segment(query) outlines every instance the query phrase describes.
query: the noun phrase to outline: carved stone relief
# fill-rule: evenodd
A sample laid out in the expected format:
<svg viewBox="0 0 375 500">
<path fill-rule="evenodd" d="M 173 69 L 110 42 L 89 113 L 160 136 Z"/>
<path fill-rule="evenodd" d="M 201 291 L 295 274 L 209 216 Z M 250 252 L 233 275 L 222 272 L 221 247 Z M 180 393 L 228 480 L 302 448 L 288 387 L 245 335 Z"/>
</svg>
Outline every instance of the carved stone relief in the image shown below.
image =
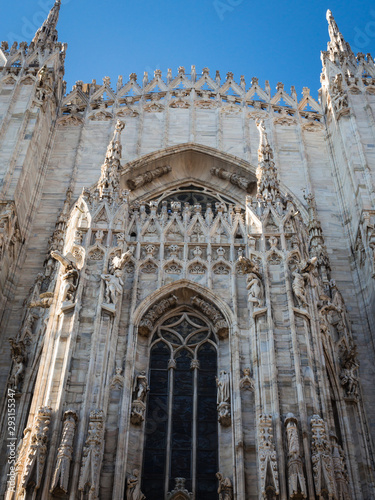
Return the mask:
<svg viewBox="0 0 375 500">
<path fill-rule="evenodd" d="M 277 495 L 279 495 L 279 478 L 275 444 L 274 444 L 272 424 L 272 416 L 264 414 L 260 416 L 258 429 L 259 431 L 259 442 L 258 446 L 259 452 L 259 471 L 262 497 L 269 498 L 267 497 L 273 498 Z"/>
<path fill-rule="evenodd" d="M 319 415 L 314 415 L 311 421 L 312 433 L 312 438 L 311 447 L 315 492 L 318 497 L 324 498 L 324 495 L 328 495 L 331 498 L 336 498 L 336 488 L 332 458 L 330 446 L 326 431 L 326 425 Z"/>
<path fill-rule="evenodd" d="M 104 414 L 102 410 L 94 410 L 90 413 L 88 433 L 83 451 L 82 463 L 80 473 L 78 489 L 83 495 L 86 491 L 88 500 L 97 500 L 99 489 L 100 472 L 104 442 Z"/>
<path fill-rule="evenodd" d="M 227 427 L 231 425 L 231 391 L 230 376 L 226 371 L 221 371 L 219 377 L 216 378 L 216 381 L 218 389 L 217 395 L 217 399 L 218 421 L 222 426 Z"/>
<path fill-rule="evenodd" d="M 69 480 L 70 474 L 70 467 L 73 456 L 73 445 L 78 417 L 76 411 L 72 410 L 68 410 L 64 413 L 63 426 L 60 444 L 58 450 L 51 486 L 51 493 L 59 492 L 68 493 Z"/>
<path fill-rule="evenodd" d="M 156 321 L 168 310 L 175 306 L 178 300 L 176 296 L 172 295 L 168 298 L 162 300 L 150 309 L 142 319 L 139 324 L 138 331 L 141 335 L 148 336 L 151 332 L 154 326 Z"/>
<path fill-rule="evenodd" d="M 205 301 L 197 296 L 195 296 L 191 299 L 191 303 L 198 308 L 212 321 L 215 333 L 220 337 L 223 338 L 227 337 L 228 333 L 228 326 L 226 321 L 219 311 L 213 306 L 209 303 Z"/>
<path fill-rule="evenodd" d="M 286 416 L 285 423 L 288 446 L 288 466 L 287 464 L 288 472 L 288 486 L 290 499 L 294 499 L 307 498 L 307 491 L 305 478 L 303 468 L 303 462 L 302 462 L 297 420 L 291 413 Z"/>
</svg>

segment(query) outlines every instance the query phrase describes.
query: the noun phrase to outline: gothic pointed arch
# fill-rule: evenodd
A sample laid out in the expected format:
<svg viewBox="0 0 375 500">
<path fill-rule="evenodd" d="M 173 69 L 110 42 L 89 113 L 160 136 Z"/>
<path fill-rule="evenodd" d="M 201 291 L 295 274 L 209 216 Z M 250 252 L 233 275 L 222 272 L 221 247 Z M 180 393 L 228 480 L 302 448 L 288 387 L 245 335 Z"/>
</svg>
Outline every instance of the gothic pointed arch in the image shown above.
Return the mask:
<svg viewBox="0 0 375 500">
<path fill-rule="evenodd" d="M 144 364 L 138 362 L 136 373 L 147 373 L 149 390 L 142 409 L 139 401 L 133 399 L 132 412 L 135 422 L 140 411 L 144 412 L 144 440 L 142 462 L 142 491 L 149 499 L 168 498 L 191 498 L 216 500 L 218 460 L 218 419 L 216 379 L 220 373 L 230 371 L 225 361 L 228 350 L 228 322 L 232 312 L 206 288 L 188 280 L 180 280 L 172 285 L 166 285 L 143 301 L 135 312 L 135 324 L 138 334 L 137 360 L 145 359 Z M 229 406 L 228 421 L 230 426 Z"/>
</svg>

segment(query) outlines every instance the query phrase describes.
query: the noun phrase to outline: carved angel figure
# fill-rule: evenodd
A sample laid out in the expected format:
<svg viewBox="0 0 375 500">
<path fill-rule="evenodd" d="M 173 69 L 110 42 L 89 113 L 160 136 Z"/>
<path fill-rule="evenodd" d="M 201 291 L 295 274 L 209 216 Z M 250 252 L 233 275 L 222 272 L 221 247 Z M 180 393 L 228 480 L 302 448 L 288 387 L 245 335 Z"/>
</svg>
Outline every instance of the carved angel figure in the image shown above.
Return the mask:
<svg viewBox="0 0 375 500">
<path fill-rule="evenodd" d="M 105 294 L 105 299 L 106 303 L 116 305 L 118 299 L 118 295 L 122 294 L 122 288 L 124 283 L 121 277 L 122 273 L 120 269 L 116 269 L 113 274 L 102 274 L 101 277 L 105 282 L 106 287 Z"/>
<path fill-rule="evenodd" d="M 128 476 L 127 481 L 126 500 L 142 500 L 146 499 L 145 495 L 141 492 L 139 480 L 139 470 L 134 468 L 133 473 L 133 474 Z"/>
<path fill-rule="evenodd" d="M 78 283 L 79 277 L 79 273 L 76 266 L 74 258 L 71 254 L 64 256 L 58 251 L 52 251 L 51 256 L 56 260 L 57 260 L 61 263 L 63 270 L 62 280 L 63 282 L 63 287 L 62 302 L 68 301 L 73 302 Z"/>
<path fill-rule="evenodd" d="M 233 489 L 232 482 L 230 478 L 224 478 L 223 473 L 222 475 L 219 471 L 216 475 L 216 476 L 219 482 L 219 486 L 218 490 L 219 498 L 221 500 L 232 500 L 233 498 Z"/>
</svg>

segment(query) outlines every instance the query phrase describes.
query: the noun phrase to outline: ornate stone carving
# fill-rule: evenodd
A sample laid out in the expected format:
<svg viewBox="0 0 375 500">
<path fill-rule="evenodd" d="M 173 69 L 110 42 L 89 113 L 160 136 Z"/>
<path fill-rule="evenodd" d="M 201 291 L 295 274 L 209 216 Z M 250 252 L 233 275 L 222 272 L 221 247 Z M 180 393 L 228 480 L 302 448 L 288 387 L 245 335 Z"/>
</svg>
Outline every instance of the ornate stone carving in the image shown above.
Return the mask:
<svg viewBox="0 0 375 500">
<path fill-rule="evenodd" d="M 123 272 L 120 269 L 116 269 L 113 274 L 102 274 L 101 277 L 105 283 L 105 303 L 110 304 L 116 307 L 119 295 L 122 293 L 124 283 L 121 277 Z"/>
<path fill-rule="evenodd" d="M 348 474 L 346 464 L 345 456 L 344 452 L 342 448 L 338 443 L 337 437 L 335 435 L 331 434 L 332 457 L 334 473 L 336 483 L 337 493 L 337 500 L 351 500 L 352 497 L 350 491 Z"/>
<path fill-rule="evenodd" d="M 218 420 L 223 427 L 231 426 L 231 398 L 230 375 L 226 372 L 221 370 L 219 377 L 216 378 L 217 388 L 218 386 L 217 399 Z"/>
<path fill-rule="evenodd" d="M 70 466 L 73 456 L 73 445 L 76 427 L 76 425 L 78 418 L 76 411 L 72 410 L 67 410 L 64 414 L 63 421 L 63 425 L 61 441 L 58 449 L 57 458 L 53 475 L 50 492 L 55 493 L 59 492 L 64 493 L 68 493 L 68 489 L 70 473 Z"/>
<path fill-rule="evenodd" d="M 52 410 L 50 407 L 40 407 L 36 415 L 27 451 L 27 455 L 21 479 L 21 486 L 24 491 L 31 486 L 33 490 L 36 497 L 36 492 L 41 487 L 47 452 L 48 434 Z"/>
<path fill-rule="evenodd" d="M 276 451 L 273 439 L 272 416 L 264 414 L 260 415 L 259 424 L 259 458 L 260 480 L 261 492 L 264 498 L 273 498 L 279 495 L 279 485 L 277 461 Z"/>
<path fill-rule="evenodd" d="M 358 397 L 358 379 L 357 372 L 359 365 L 357 358 L 357 348 L 352 342 L 349 347 L 345 347 L 342 351 L 341 356 L 341 369 L 340 376 L 341 384 L 344 388 L 347 396 L 350 397 Z"/>
<path fill-rule="evenodd" d="M 169 298 L 161 300 L 161 301 L 152 307 L 142 319 L 139 325 L 138 330 L 139 333 L 146 336 L 150 334 L 152 330 L 157 319 L 161 317 L 165 312 L 176 305 L 178 300 L 176 296 L 172 295 Z"/>
<path fill-rule="evenodd" d="M 159 167 L 153 170 L 145 172 L 145 173 L 138 176 L 133 179 L 128 179 L 127 182 L 128 187 L 133 191 L 144 185 L 148 184 L 154 180 L 154 179 L 159 178 L 165 175 L 171 171 L 171 166 L 162 166 L 164 167 Z"/>
<path fill-rule="evenodd" d="M 109 265 L 109 274 L 102 274 L 101 277 L 105 283 L 105 292 L 104 296 L 105 302 L 105 309 L 111 312 L 115 312 L 118 299 L 121 294 L 123 290 L 124 283 L 122 279 L 123 269 L 126 263 L 129 262 L 133 254 L 134 248 L 132 247 L 131 249 L 119 256 L 115 255 Z"/>
<path fill-rule="evenodd" d="M 21 240 L 21 235 L 19 230 L 14 201 L 10 201 L 6 202 L 0 202 L 0 263 L 6 252 L 7 252 L 11 261 L 15 260 Z"/>
<path fill-rule="evenodd" d="M 139 470 L 134 468 L 133 473 L 134 474 L 129 474 L 127 479 L 126 500 L 145 500 L 146 498 L 141 491 L 140 486 Z"/>
<path fill-rule="evenodd" d="M 285 422 L 288 446 L 288 462 L 287 466 L 288 474 L 289 499 L 294 499 L 307 498 L 307 491 L 305 478 L 303 470 L 303 464 L 301 456 L 299 437 L 297 424 L 297 420 L 291 412 L 286 417 Z"/>
<path fill-rule="evenodd" d="M 207 302 L 197 296 L 191 297 L 191 303 L 198 308 L 212 321 L 215 333 L 220 337 L 225 338 L 228 334 L 228 326 L 226 321 L 219 311 L 213 306 Z"/>
<path fill-rule="evenodd" d="M 257 188 L 258 198 L 265 201 L 276 201 L 277 198 L 280 197 L 279 184 L 277 173 L 273 159 L 273 152 L 268 140 L 264 120 L 257 121 L 257 127 L 260 134 L 260 143 L 258 153 L 258 166 L 256 174 L 258 182 L 257 183 Z"/>
<path fill-rule="evenodd" d="M 216 264 L 213 269 L 213 273 L 217 275 L 229 275 L 230 273 L 230 269 L 227 265 L 223 264 Z"/>
<path fill-rule="evenodd" d="M 35 91 L 35 97 L 37 105 L 45 101 L 48 97 L 53 95 L 52 82 L 52 78 L 48 68 L 45 64 L 37 73 L 37 85 Z"/>
<path fill-rule="evenodd" d="M 310 241 L 309 242 L 309 253 L 311 258 L 316 257 L 318 266 L 324 266 L 328 268 L 330 267 L 328 255 L 324 240 L 322 227 L 318 218 L 316 205 L 315 198 L 312 193 L 303 195 L 308 205 L 309 219 L 308 228 Z"/>
<path fill-rule="evenodd" d="M 145 401 L 147 393 L 149 390 L 148 380 L 145 372 L 143 370 L 135 379 L 133 395 L 133 399 L 131 413 L 131 422 L 135 425 L 140 425 L 144 420 L 145 412 L 146 408 Z"/>
<path fill-rule="evenodd" d="M 216 475 L 217 478 L 219 483 L 218 492 L 219 496 L 219 500 L 233 500 L 233 487 L 231 479 L 228 477 L 224 477 L 223 473 L 217 472 Z"/>
<path fill-rule="evenodd" d="M 74 257 L 69 255 L 64 256 L 58 251 L 52 251 L 51 254 L 52 257 L 60 262 L 62 266 L 62 278 L 63 288 L 62 295 L 61 299 L 62 303 L 67 302 L 73 303 L 75 298 L 75 293 L 77 289 L 79 277 L 79 273 L 76 266 Z"/>
<path fill-rule="evenodd" d="M 168 274 L 181 274 L 182 272 L 182 267 L 178 264 L 174 262 L 171 263 L 165 267 L 164 271 Z"/>
<path fill-rule="evenodd" d="M 141 272 L 145 274 L 156 274 L 158 270 L 158 268 L 156 264 L 154 262 L 150 261 L 148 262 L 146 262 L 141 268 Z"/>
<path fill-rule="evenodd" d="M 26 367 L 27 358 L 25 346 L 23 341 L 16 342 L 13 338 L 8 338 L 11 346 L 11 353 L 13 364 L 12 371 L 9 380 L 9 387 L 17 393 L 20 393 L 22 389 L 22 384 L 24 379 Z"/>
<path fill-rule="evenodd" d="M 188 109 L 190 106 L 190 104 L 186 101 L 180 98 L 178 99 L 174 99 L 170 105 L 171 108 L 177 108 Z"/>
<path fill-rule="evenodd" d="M 185 487 L 186 478 L 175 478 L 175 487 L 172 491 L 167 493 L 167 500 L 192 500 L 193 498 L 193 493 L 189 492 L 188 491 Z"/>
<path fill-rule="evenodd" d="M 98 496 L 101 464 L 104 445 L 104 414 L 102 410 L 93 410 L 90 414 L 88 433 L 84 448 L 81 468 L 79 480 L 78 490 L 82 492 L 88 491 L 87 500 L 97 500 Z"/>
<path fill-rule="evenodd" d="M 297 269 L 292 273 L 293 279 L 292 286 L 293 292 L 296 298 L 298 306 L 304 308 L 308 307 L 307 306 L 307 302 L 305 286 L 305 280 L 299 269 Z"/>
<path fill-rule="evenodd" d="M 342 73 L 338 73 L 335 77 L 331 87 L 331 100 L 334 111 L 335 110 L 338 120 L 342 116 L 349 114 L 350 112 L 347 93 L 344 90 L 342 85 L 343 81 Z"/>
<path fill-rule="evenodd" d="M 39 300 L 31 301 L 29 305 L 30 308 L 37 308 L 48 309 L 51 305 L 53 300 L 54 294 L 51 292 L 44 292 L 46 293 L 41 293 L 40 296 Z"/>
<path fill-rule="evenodd" d="M 115 371 L 115 375 L 113 377 L 110 385 L 111 389 L 122 388 L 124 384 L 124 378 L 122 374 L 123 371 L 121 367 L 116 367 Z"/>
<path fill-rule="evenodd" d="M 119 181 L 120 161 L 122 152 L 121 137 L 121 131 L 125 128 L 125 124 L 122 121 L 118 120 L 116 124 L 114 135 L 112 140 L 108 146 L 104 164 L 102 165 L 101 172 L 101 176 L 98 183 L 99 193 L 101 198 L 113 198 L 118 189 Z"/>
<path fill-rule="evenodd" d="M 241 176 L 236 173 L 232 173 L 222 168 L 217 168 L 213 167 L 215 168 L 211 168 L 211 174 L 217 177 L 225 180 L 229 180 L 232 184 L 244 190 L 249 193 L 252 192 L 255 187 L 255 182 L 245 178 Z"/>
<path fill-rule="evenodd" d="M 194 274 L 203 274 L 203 276 L 206 272 L 206 267 L 202 264 L 198 262 L 190 266 L 189 267 L 189 273 Z"/>
<path fill-rule="evenodd" d="M 240 381 L 240 388 L 246 390 L 253 392 L 255 388 L 255 382 L 251 375 L 251 369 L 246 367 L 243 371 L 243 376 L 241 380 Z"/>
<path fill-rule="evenodd" d="M 260 270 L 258 264 L 253 260 L 247 258 L 241 255 L 238 258 L 238 262 L 239 266 L 244 274 L 254 274 L 260 278 L 261 278 Z"/>
<path fill-rule="evenodd" d="M 324 422 L 319 415 L 314 415 L 311 420 L 312 432 L 312 437 L 311 448 L 312 456 L 313 472 L 315 487 L 315 492 L 318 497 L 324 498 L 325 495 L 331 498 L 336 498 L 336 489 L 332 459 L 330 447 L 326 432 L 326 427 Z"/>
<path fill-rule="evenodd" d="M 258 275 L 254 273 L 249 273 L 247 279 L 247 285 L 246 287 L 248 291 L 248 299 L 250 303 L 254 304 L 254 307 L 261 308 L 264 304 L 264 294 L 263 285 L 261 280 Z"/>
</svg>

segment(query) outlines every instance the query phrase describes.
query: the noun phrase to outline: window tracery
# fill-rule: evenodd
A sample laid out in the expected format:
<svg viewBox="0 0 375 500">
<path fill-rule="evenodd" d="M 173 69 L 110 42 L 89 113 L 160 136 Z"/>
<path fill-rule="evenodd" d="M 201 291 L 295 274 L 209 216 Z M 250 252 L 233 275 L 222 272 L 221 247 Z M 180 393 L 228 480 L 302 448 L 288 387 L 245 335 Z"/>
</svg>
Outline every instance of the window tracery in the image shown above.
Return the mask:
<svg viewBox="0 0 375 500">
<path fill-rule="evenodd" d="M 218 469 L 218 428 L 216 402 L 217 351 L 215 338 L 211 328 L 203 319 L 194 313 L 183 311 L 168 317 L 156 330 L 153 337 L 150 357 L 149 378 L 150 391 L 148 397 L 142 482 L 142 490 L 149 500 L 159 500 L 166 497 L 175 487 L 176 478 L 184 478 L 186 490 L 193 493 L 196 500 L 203 499 L 208 500 L 217 498 L 217 481 L 215 475 Z"/>
</svg>

